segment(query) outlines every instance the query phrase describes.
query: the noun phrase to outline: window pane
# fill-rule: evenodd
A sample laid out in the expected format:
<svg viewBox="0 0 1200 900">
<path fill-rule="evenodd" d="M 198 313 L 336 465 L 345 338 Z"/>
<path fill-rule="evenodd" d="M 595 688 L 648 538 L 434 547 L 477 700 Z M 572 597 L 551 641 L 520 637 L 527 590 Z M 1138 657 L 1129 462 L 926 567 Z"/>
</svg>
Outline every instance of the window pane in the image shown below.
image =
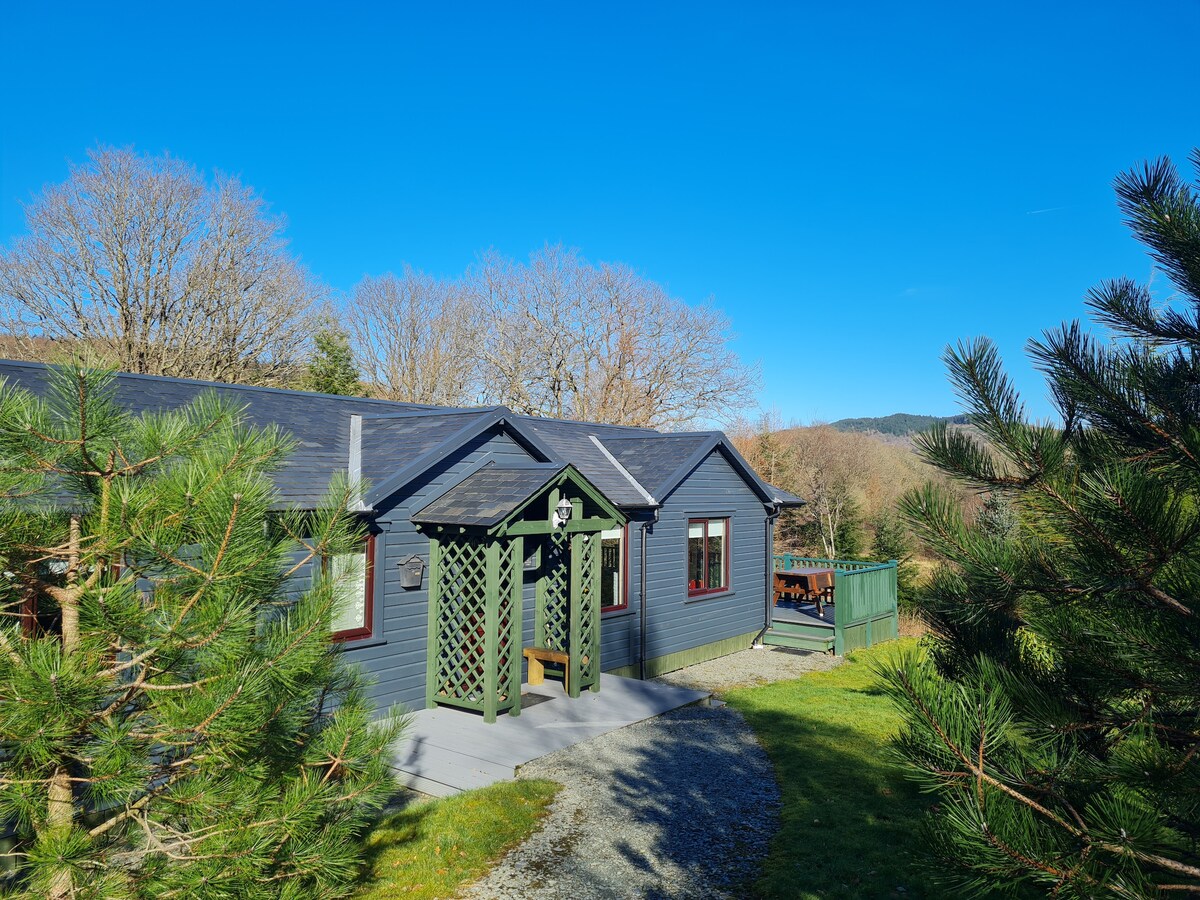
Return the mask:
<svg viewBox="0 0 1200 900">
<path fill-rule="evenodd" d="M 366 554 L 365 549 L 361 551 L 335 555 L 330 560 L 330 575 L 334 582 L 334 589 L 337 600 L 332 617 L 332 629 L 334 633 L 364 628 L 368 626 L 365 620 L 366 606 Z"/>
<path fill-rule="evenodd" d="M 601 609 L 624 605 L 623 588 L 623 537 L 624 529 L 605 530 L 601 534 Z"/>
<path fill-rule="evenodd" d="M 715 536 L 711 527 L 719 524 L 723 526 L 724 522 L 711 522 L 708 541 L 708 569 L 707 588 L 712 589 L 725 586 L 725 549 L 726 543 L 723 534 Z"/>
<path fill-rule="evenodd" d="M 689 523 L 688 554 L 688 588 L 693 590 L 705 588 L 704 571 L 704 523 Z"/>
</svg>

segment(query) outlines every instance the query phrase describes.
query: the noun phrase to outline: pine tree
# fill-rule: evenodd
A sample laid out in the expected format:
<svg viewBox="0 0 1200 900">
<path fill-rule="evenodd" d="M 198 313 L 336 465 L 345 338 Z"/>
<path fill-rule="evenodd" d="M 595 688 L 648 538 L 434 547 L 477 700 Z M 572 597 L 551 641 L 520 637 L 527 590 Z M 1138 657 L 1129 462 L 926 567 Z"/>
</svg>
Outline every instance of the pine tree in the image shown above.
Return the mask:
<svg viewBox="0 0 1200 900">
<path fill-rule="evenodd" d="M 326 506 L 314 514 L 277 513 L 277 496 L 267 476 L 287 453 L 290 441 L 277 430 L 246 428 L 239 411 L 208 395 L 179 411 L 132 416 L 115 403 L 113 375 L 72 366 L 52 370 L 49 392 L 43 400 L 0 383 L 0 819 L 16 832 L 11 893 L 38 898 L 343 897 L 359 866 L 358 838 L 370 814 L 394 788 L 386 760 L 397 727 L 373 725 L 363 677 L 347 665 L 328 639 L 335 586 L 323 578 L 294 597 L 288 574 L 321 554 L 345 551 L 359 539 L 347 507 L 352 491 L 335 485 Z"/>
<path fill-rule="evenodd" d="M 999 489 L 990 489 L 985 494 L 976 521 L 977 527 L 985 534 L 1001 539 L 1008 537 L 1016 527 L 1016 520 L 1010 505 Z"/>
<path fill-rule="evenodd" d="M 912 539 L 906 526 L 891 512 L 881 515 L 874 524 L 873 558 L 877 561 L 897 560 L 897 598 L 901 608 L 910 608 L 915 601 L 919 569 L 912 561 L 913 555 Z"/>
<path fill-rule="evenodd" d="M 328 323 L 313 335 L 313 350 L 305 369 L 300 387 L 304 390 L 330 394 L 353 396 L 360 393 L 359 373 L 354 363 L 353 353 L 348 337 L 344 330 L 332 323 Z"/>
<path fill-rule="evenodd" d="M 1030 343 L 1031 355 L 1048 380 L 1063 425 L 1030 423 L 992 344 L 983 339 L 946 352 L 950 375 L 988 445 L 940 427 L 921 445 L 929 460 L 976 488 L 1004 490 L 1017 515 L 1007 537 L 970 527 L 949 497 L 929 488 L 906 500 L 906 509 L 925 539 L 956 565 L 938 574 L 921 609 L 934 631 L 927 655 L 911 654 L 885 670 L 887 685 L 906 718 L 898 749 L 915 776 L 940 797 L 928 833 L 939 865 L 958 873 L 956 887 L 965 894 L 1047 892 L 1059 897 L 1155 897 L 1200 893 L 1200 471 L 1200 199 L 1165 158 L 1123 175 L 1115 182 L 1119 205 L 1132 230 L 1179 292 L 1171 301 L 1158 303 L 1147 288 L 1124 279 L 1101 284 L 1088 297 L 1097 319 L 1120 339 L 1093 336 L 1078 323 L 1065 325 Z"/>
</svg>

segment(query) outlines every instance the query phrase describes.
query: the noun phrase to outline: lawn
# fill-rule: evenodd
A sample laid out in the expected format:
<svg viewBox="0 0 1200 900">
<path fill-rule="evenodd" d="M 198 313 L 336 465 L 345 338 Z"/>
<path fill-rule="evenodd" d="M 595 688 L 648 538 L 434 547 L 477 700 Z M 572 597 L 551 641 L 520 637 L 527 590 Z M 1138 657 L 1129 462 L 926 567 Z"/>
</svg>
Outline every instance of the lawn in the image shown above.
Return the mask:
<svg viewBox="0 0 1200 900">
<path fill-rule="evenodd" d="M 459 889 L 483 876 L 506 851 L 524 841 L 535 829 L 560 788 L 550 781 L 519 780 L 497 784 L 443 799 L 418 802 L 388 815 L 374 828 L 367 842 L 367 868 L 362 889 L 355 895 L 355 900 L 389 900 L 393 898 L 443 898 L 455 896 Z"/>
<path fill-rule="evenodd" d="M 945 895 L 916 864 L 920 841 L 917 824 L 934 800 L 905 780 L 885 752 L 887 741 L 899 726 L 899 717 L 876 685 L 868 661 L 912 642 L 892 643 L 850 655 L 846 663 L 827 673 L 814 673 L 797 680 L 731 691 L 724 699 L 744 714 L 773 761 L 782 794 L 781 828 L 772 843 L 769 857 L 752 891 L 759 897 L 777 898 L 939 897 Z"/>
</svg>

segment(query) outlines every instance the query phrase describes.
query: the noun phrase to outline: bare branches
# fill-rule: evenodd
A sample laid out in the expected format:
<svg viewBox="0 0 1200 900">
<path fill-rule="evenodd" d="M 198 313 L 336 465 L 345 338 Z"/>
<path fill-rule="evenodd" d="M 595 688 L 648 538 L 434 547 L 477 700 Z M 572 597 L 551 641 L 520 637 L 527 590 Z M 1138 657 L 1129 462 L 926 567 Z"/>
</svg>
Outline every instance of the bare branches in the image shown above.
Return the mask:
<svg viewBox="0 0 1200 900">
<path fill-rule="evenodd" d="M 126 371 L 226 381 L 274 383 L 289 375 L 307 340 L 309 313 L 325 291 L 285 249 L 282 219 L 268 216 L 265 202 L 233 177 L 219 176 L 209 185 L 189 165 L 169 157 L 144 157 L 128 149 L 100 148 L 90 152 L 87 165 L 73 167 L 67 182 L 49 188 L 25 210 L 28 232 L 0 257 L 0 329 L 14 335 L 22 352 L 32 357 L 45 356 L 48 346 L 72 350 L 85 349 Z"/>
<path fill-rule="evenodd" d="M 446 405 L 506 404 L 519 413 L 622 424 L 676 428 L 706 421 L 726 421 L 749 403 L 757 376 L 729 347 L 729 321 L 711 303 L 694 308 L 670 296 L 664 288 L 620 264 L 591 264 L 572 251 L 550 246 L 522 265 L 490 252 L 459 282 L 441 281 L 406 268 L 401 274 L 366 279 L 356 287 L 347 319 L 364 375 L 382 397 Z"/>
</svg>

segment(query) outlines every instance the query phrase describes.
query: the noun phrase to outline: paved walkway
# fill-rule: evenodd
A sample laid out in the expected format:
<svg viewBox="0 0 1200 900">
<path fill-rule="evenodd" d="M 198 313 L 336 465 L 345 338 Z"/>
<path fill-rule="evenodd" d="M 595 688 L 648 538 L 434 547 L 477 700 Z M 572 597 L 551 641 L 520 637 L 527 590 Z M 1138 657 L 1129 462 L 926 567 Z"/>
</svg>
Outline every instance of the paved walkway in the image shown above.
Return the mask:
<svg viewBox="0 0 1200 900">
<path fill-rule="evenodd" d="M 531 762 L 520 769 L 520 777 L 548 778 L 565 785 L 541 830 L 465 893 L 472 899 L 544 898 L 548 900 L 606 900 L 614 898 L 727 898 L 744 896 L 744 883 L 756 874 L 778 824 L 779 794 L 770 762 L 740 715 L 729 707 L 687 707 L 623 728 Z M 704 689 L 725 689 L 733 685 L 791 678 L 838 664 L 834 658 L 771 649 L 745 651 L 664 677 L 676 685 Z"/>
<path fill-rule="evenodd" d="M 560 681 L 547 681 L 538 686 L 522 685 L 522 708 L 520 716 L 500 715 L 494 723 L 486 723 L 481 715 L 448 707 L 415 711 L 394 750 L 394 764 L 404 785 L 439 797 L 513 778 L 518 768 L 532 760 L 626 726 L 708 698 L 709 691 L 650 681 L 646 682 L 602 674 L 600 692 L 585 691 L 577 698 L 568 697 Z"/>
</svg>

